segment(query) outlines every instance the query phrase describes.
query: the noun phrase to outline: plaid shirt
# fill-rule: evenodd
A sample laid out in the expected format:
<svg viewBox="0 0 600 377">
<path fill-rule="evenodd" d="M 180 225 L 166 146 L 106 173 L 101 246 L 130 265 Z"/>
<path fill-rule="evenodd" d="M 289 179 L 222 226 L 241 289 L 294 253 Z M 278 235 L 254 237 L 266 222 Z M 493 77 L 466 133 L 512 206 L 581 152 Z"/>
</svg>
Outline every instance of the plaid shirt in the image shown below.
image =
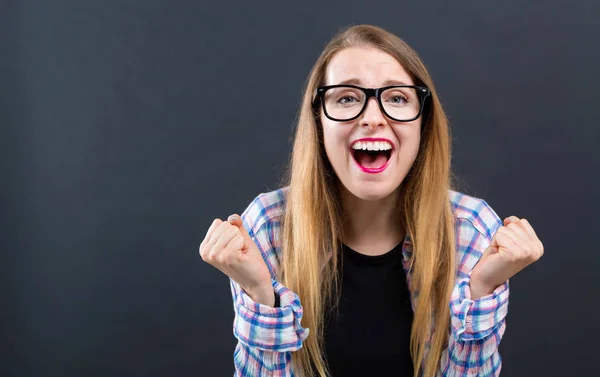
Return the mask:
<svg viewBox="0 0 600 377">
<path fill-rule="evenodd" d="M 508 280 L 491 294 L 472 301 L 470 291 L 470 272 L 491 242 L 493 236 L 503 222 L 485 201 L 454 191 L 450 191 L 450 198 L 456 222 L 457 278 L 449 304 L 451 317 L 448 345 L 442 354 L 438 376 L 499 376 L 501 367 L 501 358 L 498 352 L 498 347 L 506 327 L 505 318 L 507 314 L 509 291 Z M 234 354 L 235 376 L 266 376 L 279 377 L 295 375 L 291 361 L 291 353 L 301 348 L 303 341 L 309 334 L 309 329 L 301 326 L 303 310 L 298 296 L 275 279 L 281 250 L 280 229 L 284 210 L 286 187 L 272 192 L 262 194 L 255 198 L 242 215 L 244 225 L 260 250 L 272 276 L 272 284 L 276 293 L 280 296 L 280 307 L 274 308 L 254 302 L 240 287 L 236 282 L 230 279 L 235 314 L 233 332 L 238 341 Z M 403 260 L 409 287 L 411 275 L 407 268 L 413 249 L 408 235 L 402 248 Z M 413 308 L 418 292 L 411 290 Z"/>
</svg>

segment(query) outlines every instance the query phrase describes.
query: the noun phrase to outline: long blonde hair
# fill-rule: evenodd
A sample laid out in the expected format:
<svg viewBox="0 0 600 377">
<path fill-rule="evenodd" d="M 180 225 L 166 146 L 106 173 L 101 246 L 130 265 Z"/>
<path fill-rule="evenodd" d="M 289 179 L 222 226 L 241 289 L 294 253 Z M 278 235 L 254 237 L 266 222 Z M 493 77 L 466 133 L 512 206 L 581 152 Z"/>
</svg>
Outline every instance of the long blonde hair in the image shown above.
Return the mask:
<svg viewBox="0 0 600 377">
<path fill-rule="evenodd" d="M 285 285 L 299 295 L 304 311 L 302 324 L 312 331 L 300 350 L 292 354 L 294 369 L 299 376 L 313 376 L 313 368 L 321 376 L 327 376 L 327 366 L 323 351 L 323 314 L 329 304 L 336 304 L 338 297 L 338 252 L 341 241 L 343 209 L 340 205 L 337 178 L 324 151 L 322 129 L 319 119 L 319 110 L 313 102 L 317 86 L 323 85 L 328 64 L 336 53 L 348 47 L 374 47 L 394 56 L 412 77 L 416 85 L 424 85 L 432 91 L 423 113 L 421 142 L 416 160 L 400 187 L 402 199 L 398 209 L 403 217 L 403 224 L 413 243 L 413 254 L 410 266 L 412 276 L 410 289 L 418 291 L 411 334 L 410 347 L 416 377 L 422 371 L 426 377 L 434 376 L 438 369 L 442 353 L 447 344 L 450 323 L 449 300 L 455 278 L 454 224 L 448 195 L 451 183 L 450 162 L 450 137 L 447 119 L 443 111 L 430 76 L 414 50 L 398 37 L 380 28 L 367 25 L 357 25 L 342 31 L 328 43 L 310 73 L 300 110 L 286 183 L 289 187 L 282 233 L 282 259 L 279 277 Z"/>
</svg>

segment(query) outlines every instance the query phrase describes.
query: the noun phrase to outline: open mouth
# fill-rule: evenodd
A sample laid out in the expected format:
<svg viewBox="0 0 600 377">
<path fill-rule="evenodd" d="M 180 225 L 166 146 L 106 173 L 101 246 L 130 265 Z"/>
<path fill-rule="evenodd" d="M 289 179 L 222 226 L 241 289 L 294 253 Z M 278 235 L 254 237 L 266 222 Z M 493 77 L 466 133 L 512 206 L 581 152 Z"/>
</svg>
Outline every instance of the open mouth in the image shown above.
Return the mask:
<svg viewBox="0 0 600 377">
<path fill-rule="evenodd" d="M 358 167 L 363 171 L 369 173 L 378 173 L 384 170 L 387 166 L 391 156 L 393 149 L 391 142 L 379 139 L 375 141 L 362 139 L 365 141 L 358 141 L 353 144 L 351 150 L 352 155 Z"/>
<path fill-rule="evenodd" d="M 390 158 L 392 150 L 388 150 L 381 151 L 357 150 L 353 150 L 353 156 L 356 162 L 362 167 L 369 169 L 376 169 L 381 168 L 386 165 Z"/>
</svg>

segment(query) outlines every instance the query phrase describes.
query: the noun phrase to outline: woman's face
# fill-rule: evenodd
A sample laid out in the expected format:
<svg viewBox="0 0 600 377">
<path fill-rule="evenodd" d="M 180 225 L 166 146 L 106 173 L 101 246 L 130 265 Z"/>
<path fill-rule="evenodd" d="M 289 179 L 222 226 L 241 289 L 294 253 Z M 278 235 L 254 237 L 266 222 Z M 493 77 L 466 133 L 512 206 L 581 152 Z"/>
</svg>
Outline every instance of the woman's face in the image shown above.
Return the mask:
<svg viewBox="0 0 600 377">
<path fill-rule="evenodd" d="M 353 195 L 364 200 L 376 200 L 384 198 L 393 193 L 400 185 L 415 161 L 418 152 L 420 140 L 421 117 L 411 122 L 399 122 L 386 117 L 380 108 L 375 97 L 371 97 L 363 113 L 356 119 L 344 122 L 334 121 L 326 117 L 322 106 L 320 119 L 323 129 L 324 141 L 326 153 L 333 168 L 344 187 Z M 337 53 L 330 62 L 326 72 L 326 85 L 351 84 L 365 88 L 377 88 L 392 85 L 415 85 L 410 76 L 396 59 L 381 50 L 373 48 L 347 48 Z M 342 95 L 329 99 L 328 112 L 336 104 L 339 108 L 351 106 L 357 101 L 351 92 L 348 96 Z M 382 98 L 382 102 L 396 103 L 405 99 L 392 94 L 395 97 Z"/>
</svg>

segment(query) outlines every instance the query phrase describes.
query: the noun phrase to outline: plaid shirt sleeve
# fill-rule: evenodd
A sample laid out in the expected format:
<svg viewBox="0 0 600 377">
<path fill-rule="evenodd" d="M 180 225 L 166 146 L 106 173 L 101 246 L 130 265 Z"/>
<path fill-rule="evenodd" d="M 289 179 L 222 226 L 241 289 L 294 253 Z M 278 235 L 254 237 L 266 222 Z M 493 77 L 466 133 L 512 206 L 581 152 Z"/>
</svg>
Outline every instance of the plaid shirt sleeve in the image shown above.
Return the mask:
<svg viewBox="0 0 600 377">
<path fill-rule="evenodd" d="M 298 296 L 275 279 L 278 266 L 279 235 L 280 219 L 283 214 L 283 191 L 278 191 L 259 195 L 242 214 L 242 220 L 251 237 L 258 247 L 271 273 L 273 287 L 280 300 L 280 307 L 274 308 L 254 302 L 236 282 L 230 279 L 235 316 L 233 326 L 233 332 L 238 341 L 234 353 L 235 376 L 269 376 L 276 377 L 293 376 L 291 361 L 291 352 L 301 349 L 303 340 L 309 335 L 309 329 L 301 327 L 301 322 L 303 310 Z"/>
<path fill-rule="evenodd" d="M 442 356 L 440 372 L 441 376 L 499 376 L 501 368 L 501 358 L 497 349 L 506 328 L 505 318 L 508 310 L 509 286 L 508 281 L 496 288 L 493 293 L 475 300 L 471 300 L 470 281 L 471 271 L 491 242 L 494 234 L 503 224 L 499 217 L 485 201 L 464 195 L 456 204 L 457 224 L 457 281 L 452 294 L 450 303 L 451 321 L 449 344 Z"/>
</svg>

